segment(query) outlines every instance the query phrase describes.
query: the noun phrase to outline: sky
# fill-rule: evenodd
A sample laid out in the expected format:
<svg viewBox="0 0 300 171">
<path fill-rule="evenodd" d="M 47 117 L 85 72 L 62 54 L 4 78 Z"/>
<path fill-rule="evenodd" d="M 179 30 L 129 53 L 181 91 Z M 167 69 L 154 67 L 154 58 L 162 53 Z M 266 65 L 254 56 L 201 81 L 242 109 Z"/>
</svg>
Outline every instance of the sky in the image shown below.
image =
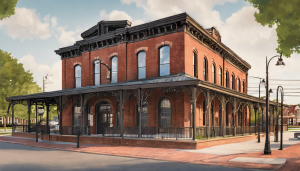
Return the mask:
<svg viewBox="0 0 300 171">
<path fill-rule="evenodd" d="M 205 28 L 215 26 L 219 31 L 222 38 L 222 42 L 252 66 L 248 74 L 248 94 L 258 96 L 258 88 L 260 80 L 253 77 L 266 78 L 266 57 L 269 59 L 277 54 L 275 50 L 277 46 L 277 37 L 275 28 L 264 27 L 255 21 L 254 14 L 257 10 L 250 4 L 243 0 L 162 0 L 62 0 L 19 0 L 16 6 L 15 15 L 0 21 L 0 49 L 9 52 L 24 65 L 25 70 L 30 70 L 33 74 L 34 79 L 40 87 L 42 87 L 43 77 L 49 74 L 53 75 L 51 84 L 46 84 L 45 91 L 60 90 L 62 86 L 61 71 L 62 69 L 60 56 L 56 55 L 54 51 L 62 47 L 73 45 L 77 40 L 81 40 L 80 34 L 84 31 L 93 26 L 102 20 L 127 20 L 131 21 L 133 26 L 180 13 L 186 12 Z M 273 79 L 300 80 L 299 72 L 300 54 L 294 54 L 289 58 L 284 58 L 285 67 L 275 67 L 276 59 L 271 60 L 269 69 L 270 87 L 273 91 L 270 96 L 271 100 L 276 99 L 276 90 L 278 85 L 282 85 L 285 90 L 285 95 L 299 95 L 287 92 L 296 92 L 295 88 L 300 89 L 300 81 L 277 81 Z M 284 103 L 291 104 L 300 104 L 300 94 L 299 97 L 293 96 L 284 96 Z M 262 87 L 261 96 L 265 96 L 266 91 Z"/>
</svg>

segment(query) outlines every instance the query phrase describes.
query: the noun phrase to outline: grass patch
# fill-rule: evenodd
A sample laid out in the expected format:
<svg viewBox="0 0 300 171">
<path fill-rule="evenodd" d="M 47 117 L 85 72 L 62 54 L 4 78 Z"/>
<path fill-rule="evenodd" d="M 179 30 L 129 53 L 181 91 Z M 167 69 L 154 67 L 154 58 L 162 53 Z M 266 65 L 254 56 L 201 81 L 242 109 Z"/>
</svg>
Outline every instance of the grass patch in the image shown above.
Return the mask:
<svg viewBox="0 0 300 171">
<path fill-rule="evenodd" d="M 6 127 L 6 129 L 12 129 L 12 127 Z M 0 127 L 1 130 L 4 130 L 4 127 Z"/>
</svg>

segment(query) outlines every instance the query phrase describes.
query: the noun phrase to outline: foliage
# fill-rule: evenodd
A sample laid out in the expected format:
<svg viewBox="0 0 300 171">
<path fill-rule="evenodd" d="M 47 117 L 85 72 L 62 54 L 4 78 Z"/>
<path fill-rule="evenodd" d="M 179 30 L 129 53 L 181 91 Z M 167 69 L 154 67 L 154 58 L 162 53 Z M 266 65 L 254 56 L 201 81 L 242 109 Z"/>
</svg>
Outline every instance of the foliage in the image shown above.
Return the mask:
<svg viewBox="0 0 300 171">
<path fill-rule="evenodd" d="M 13 58 L 10 53 L 0 50 L 0 106 L 0 116 L 2 116 L 6 118 L 7 116 L 11 116 L 11 109 L 9 114 L 7 114 L 8 105 L 9 103 L 4 99 L 7 97 L 31 94 L 41 92 L 41 88 L 33 81 L 32 73 L 29 72 L 31 71 L 25 71 L 23 64 L 19 63 L 17 59 Z M 15 105 L 15 112 L 16 116 L 14 117 L 19 117 L 24 119 L 27 118 L 27 105 Z M 33 106 L 32 109 L 30 110 L 33 110 Z"/>
<path fill-rule="evenodd" d="M 10 16 L 15 14 L 15 8 L 18 0 L 0 0 L 0 20 L 1 20 L 7 17 L 11 17 Z"/>
<path fill-rule="evenodd" d="M 276 30 L 278 39 L 278 46 L 276 49 L 279 54 L 281 53 L 288 58 L 293 52 L 300 53 L 300 31 L 299 33 L 300 27 L 300 5 L 299 0 L 247 0 L 259 11 L 254 14 L 257 22 L 264 26 L 268 25 L 269 27 L 276 26 Z"/>
</svg>

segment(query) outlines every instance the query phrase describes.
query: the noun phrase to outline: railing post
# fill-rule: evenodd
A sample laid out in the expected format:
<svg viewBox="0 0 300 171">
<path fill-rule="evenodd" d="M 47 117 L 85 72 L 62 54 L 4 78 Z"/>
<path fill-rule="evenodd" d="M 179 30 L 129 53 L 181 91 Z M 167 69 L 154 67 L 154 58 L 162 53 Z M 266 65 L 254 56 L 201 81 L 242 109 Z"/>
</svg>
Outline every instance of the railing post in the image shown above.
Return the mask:
<svg viewBox="0 0 300 171">
<path fill-rule="evenodd" d="M 79 142 L 80 130 L 77 130 L 77 148 L 79 148 Z"/>
</svg>

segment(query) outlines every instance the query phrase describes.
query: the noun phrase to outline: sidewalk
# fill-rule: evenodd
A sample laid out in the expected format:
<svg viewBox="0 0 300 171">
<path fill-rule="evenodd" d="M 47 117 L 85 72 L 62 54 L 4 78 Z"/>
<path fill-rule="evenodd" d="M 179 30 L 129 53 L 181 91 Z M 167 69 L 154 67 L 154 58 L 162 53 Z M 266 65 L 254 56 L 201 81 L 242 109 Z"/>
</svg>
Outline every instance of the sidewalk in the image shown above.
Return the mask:
<svg viewBox="0 0 300 171">
<path fill-rule="evenodd" d="M 1 142 L 15 143 L 24 145 L 37 147 L 81 152 L 88 153 L 122 156 L 130 157 L 154 159 L 167 161 L 193 163 L 197 164 L 216 165 L 229 167 L 246 168 L 273 170 L 280 168 L 279 170 L 299 170 L 300 164 L 300 140 L 294 139 L 292 132 L 286 132 L 284 135 L 284 150 L 277 150 L 279 146 L 279 143 L 274 143 L 274 138 L 270 136 L 272 152 L 272 155 L 263 155 L 263 150 L 265 137 L 261 139 L 261 143 L 257 143 L 257 140 L 253 140 L 245 142 L 222 145 L 196 150 L 183 150 L 173 149 L 151 148 L 142 147 L 108 146 L 80 145 L 80 148 L 76 148 L 76 143 L 57 142 L 41 141 L 35 143 L 35 139 L 29 138 L 19 138 L 8 136 L 1 136 L 0 139 Z M 251 157 L 250 159 L 243 157 Z M 254 160 L 254 164 L 250 162 Z M 286 165 L 284 162 L 286 158 Z"/>
</svg>

